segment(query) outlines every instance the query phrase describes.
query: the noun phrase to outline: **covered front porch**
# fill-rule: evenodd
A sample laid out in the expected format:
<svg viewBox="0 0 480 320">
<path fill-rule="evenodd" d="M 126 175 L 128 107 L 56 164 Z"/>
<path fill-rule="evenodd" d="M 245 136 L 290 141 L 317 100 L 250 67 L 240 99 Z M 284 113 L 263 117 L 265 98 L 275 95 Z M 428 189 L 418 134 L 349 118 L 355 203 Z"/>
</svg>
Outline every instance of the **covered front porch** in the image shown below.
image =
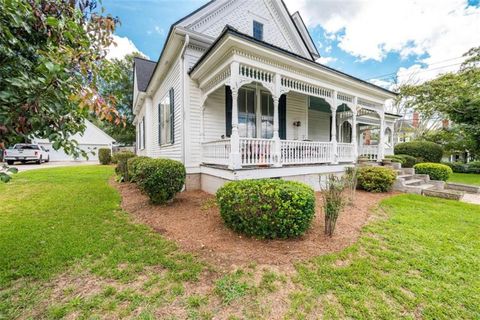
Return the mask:
<svg viewBox="0 0 480 320">
<path fill-rule="evenodd" d="M 324 67 L 314 63 L 283 56 L 275 61 L 273 53 L 255 52 L 257 44 L 245 43 L 241 50 L 236 42 L 241 40 L 231 38 L 224 43 L 202 58 L 191 71 L 191 78 L 196 80 L 201 91 L 200 114 L 201 164 L 227 167 L 233 170 L 256 167 L 275 168 L 286 166 L 311 165 L 334 165 L 354 163 L 361 154 L 380 162 L 391 150 L 393 124 L 396 118 L 390 118 L 384 111 L 384 101 L 393 94 L 377 93 L 369 96 L 364 89 L 355 91 L 351 80 L 342 86 L 337 74 L 326 77 Z M 290 64 L 281 63 L 283 59 L 288 59 Z M 365 138 L 370 131 L 370 139 Z M 362 87 L 371 85 L 362 83 Z"/>
</svg>

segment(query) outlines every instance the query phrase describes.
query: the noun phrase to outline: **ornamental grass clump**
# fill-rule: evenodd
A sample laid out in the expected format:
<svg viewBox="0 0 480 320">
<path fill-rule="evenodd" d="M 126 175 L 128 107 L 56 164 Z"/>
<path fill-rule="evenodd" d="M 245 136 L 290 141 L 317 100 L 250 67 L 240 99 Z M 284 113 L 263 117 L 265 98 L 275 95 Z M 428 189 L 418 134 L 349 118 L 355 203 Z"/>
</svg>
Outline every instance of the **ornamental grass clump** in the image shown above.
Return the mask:
<svg viewBox="0 0 480 320">
<path fill-rule="evenodd" d="M 345 189 L 349 183 L 346 178 L 339 178 L 334 175 L 330 175 L 327 179 L 325 185 L 322 189 L 323 206 L 325 218 L 325 234 L 330 237 L 333 236 L 334 230 L 335 232 L 336 223 L 342 209 L 344 208 L 348 201 L 344 193 Z"/>
<path fill-rule="evenodd" d="M 217 191 L 216 197 L 221 216 L 226 226 L 236 231 L 251 236 L 268 239 L 297 237 L 303 235 L 310 226 L 315 213 L 315 195 L 312 188 L 302 183 L 277 179 L 260 179 L 258 180 L 246 180 L 234 181 L 227 183 Z"/>
</svg>

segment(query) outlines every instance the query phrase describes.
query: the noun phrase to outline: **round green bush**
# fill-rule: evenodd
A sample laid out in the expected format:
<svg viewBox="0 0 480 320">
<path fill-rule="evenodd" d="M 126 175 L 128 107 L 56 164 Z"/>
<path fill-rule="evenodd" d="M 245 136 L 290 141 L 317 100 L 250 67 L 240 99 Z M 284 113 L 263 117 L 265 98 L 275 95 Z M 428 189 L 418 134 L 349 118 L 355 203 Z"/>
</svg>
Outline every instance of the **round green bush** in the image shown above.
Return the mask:
<svg viewBox="0 0 480 320">
<path fill-rule="evenodd" d="M 468 166 L 462 162 L 443 162 L 441 163 L 448 166 L 451 168 L 453 172 L 458 173 L 466 173 L 468 170 Z"/>
<path fill-rule="evenodd" d="M 186 173 L 184 165 L 181 162 L 169 159 L 148 159 L 141 163 L 142 165 L 138 167 L 138 174 L 136 177 L 136 181 L 143 192 L 149 196 L 151 202 L 155 204 L 164 204 L 172 200 L 177 193 L 181 191 L 185 183 Z"/>
<path fill-rule="evenodd" d="M 371 192 L 386 192 L 390 190 L 396 178 L 396 174 L 394 170 L 388 167 L 379 167 L 369 166 L 367 167 L 360 167 L 357 172 L 357 184 L 360 189 Z"/>
<path fill-rule="evenodd" d="M 395 155 L 408 155 L 413 157 L 421 161 L 430 162 L 434 162 L 438 163 L 441 161 L 443 154 L 443 148 L 439 145 L 435 143 L 426 141 L 414 141 L 412 142 L 406 142 L 395 145 L 394 150 Z"/>
<path fill-rule="evenodd" d="M 121 151 L 114 154 L 113 157 L 115 159 L 116 165 L 115 171 L 116 173 L 120 178 L 120 180 L 127 181 L 129 181 L 129 175 L 127 165 L 128 158 L 129 159 L 137 156 L 133 152 L 127 151 Z"/>
<path fill-rule="evenodd" d="M 150 158 L 146 156 L 135 156 L 137 157 L 129 158 L 127 162 L 127 167 L 128 177 L 130 182 L 136 182 L 142 179 L 141 172 L 142 174 L 142 166 L 151 159 L 152 158 Z"/>
<path fill-rule="evenodd" d="M 111 164 L 110 163 L 112 159 L 111 154 L 111 149 L 107 148 L 100 148 L 98 151 L 98 157 L 100 164 L 105 165 Z"/>
<path fill-rule="evenodd" d="M 384 159 L 390 159 L 391 161 L 392 162 L 401 163 L 403 168 L 403 165 L 405 161 L 402 157 L 399 157 L 395 155 L 388 155 L 384 157 L 386 158 Z"/>
<path fill-rule="evenodd" d="M 403 168 L 413 168 L 413 166 L 417 163 L 417 159 L 415 157 L 408 155 L 403 154 L 394 155 L 403 160 L 402 165 Z"/>
<path fill-rule="evenodd" d="M 417 174 L 428 174 L 432 180 L 436 180 L 447 181 L 451 174 L 453 173 L 452 169 L 448 166 L 443 164 L 437 163 L 419 163 L 421 164 L 416 164 L 414 167 L 416 175 Z"/>
<path fill-rule="evenodd" d="M 302 183 L 277 179 L 262 179 L 258 180 L 248 180 L 234 181 L 227 183 L 217 191 L 216 196 L 222 219 L 227 226 L 232 229 L 250 236 L 269 239 L 299 237 L 308 229 L 315 214 L 315 195 L 313 189 Z"/>
</svg>

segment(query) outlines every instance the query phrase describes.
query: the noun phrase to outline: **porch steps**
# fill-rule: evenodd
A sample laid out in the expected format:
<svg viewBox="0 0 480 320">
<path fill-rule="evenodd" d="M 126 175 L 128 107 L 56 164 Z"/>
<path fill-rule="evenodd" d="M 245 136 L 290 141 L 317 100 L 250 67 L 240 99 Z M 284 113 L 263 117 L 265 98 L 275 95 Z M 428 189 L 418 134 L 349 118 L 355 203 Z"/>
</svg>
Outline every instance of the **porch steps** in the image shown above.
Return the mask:
<svg viewBox="0 0 480 320">
<path fill-rule="evenodd" d="M 397 169 L 397 178 L 394 184 L 394 190 L 400 191 L 402 192 L 416 194 L 433 197 L 455 200 L 462 200 L 468 188 L 466 188 L 457 184 L 451 184 L 443 182 L 444 181 L 430 180 L 430 176 L 423 174 L 415 174 L 414 169 L 410 168 Z M 475 192 L 478 190 L 472 188 L 467 191 Z"/>
</svg>

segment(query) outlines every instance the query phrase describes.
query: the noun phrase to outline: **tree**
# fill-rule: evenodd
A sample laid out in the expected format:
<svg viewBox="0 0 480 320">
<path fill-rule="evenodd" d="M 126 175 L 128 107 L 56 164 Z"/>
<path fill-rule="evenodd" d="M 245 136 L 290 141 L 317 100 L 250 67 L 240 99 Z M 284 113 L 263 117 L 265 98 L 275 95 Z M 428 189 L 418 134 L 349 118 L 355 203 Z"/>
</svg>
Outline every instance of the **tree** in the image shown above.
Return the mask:
<svg viewBox="0 0 480 320">
<path fill-rule="evenodd" d="M 442 145 L 443 148 L 446 154 L 453 154 L 458 152 L 462 152 L 469 151 L 475 157 L 480 157 L 480 150 L 472 135 L 466 132 L 465 131 L 462 125 L 454 125 L 449 128 L 443 128 L 439 129 L 429 132 L 419 139 L 429 141 Z"/>
<path fill-rule="evenodd" d="M 407 107 L 411 107 L 429 116 L 440 114 L 450 119 L 455 123 L 462 126 L 464 133 L 468 135 L 475 144 L 475 149 L 480 149 L 480 47 L 472 49 L 465 54 L 467 58 L 457 73 L 446 73 L 435 79 L 431 80 L 419 85 L 405 85 L 400 88 L 400 95 L 406 103 Z"/>
<path fill-rule="evenodd" d="M 95 118 L 93 121 L 118 142 L 130 145 L 135 141 L 135 127 L 133 123 L 134 116 L 132 111 L 133 95 L 133 60 L 135 56 L 141 56 L 139 52 L 126 56 L 122 59 L 103 60 L 100 66 L 99 79 L 99 87 L 100 93 L 104 96 L 112 96 L 116 98 L 116 109 L 121 116 L 125 118 L 126 122 L 124 126 L 119 126 L 109 121 L 101 121 Z"/>
<path fill-rule="evenodd" d="M 26 0 L 0 0 L 0 148 L 35 137 L 51 139 L 54 149 L 64 148 L 66 152 L 76 155 L 80 154 L 75 141 L 70 139 L 72 135 L 84 130 L 84 119 L 92 112 L 100 118 L 115 122 L 119 125 L 122 121 L 116 110 L 114 97 L 100 95 L 98 89 L 98 72 L 100 63 L 106 54 L 106 49 L 112 42 L 111 35 L 119 19 L 104 14 L 103 9 L 97 8 L 97 0 L 52 0 L 48 1 Z"/>
</svg>

